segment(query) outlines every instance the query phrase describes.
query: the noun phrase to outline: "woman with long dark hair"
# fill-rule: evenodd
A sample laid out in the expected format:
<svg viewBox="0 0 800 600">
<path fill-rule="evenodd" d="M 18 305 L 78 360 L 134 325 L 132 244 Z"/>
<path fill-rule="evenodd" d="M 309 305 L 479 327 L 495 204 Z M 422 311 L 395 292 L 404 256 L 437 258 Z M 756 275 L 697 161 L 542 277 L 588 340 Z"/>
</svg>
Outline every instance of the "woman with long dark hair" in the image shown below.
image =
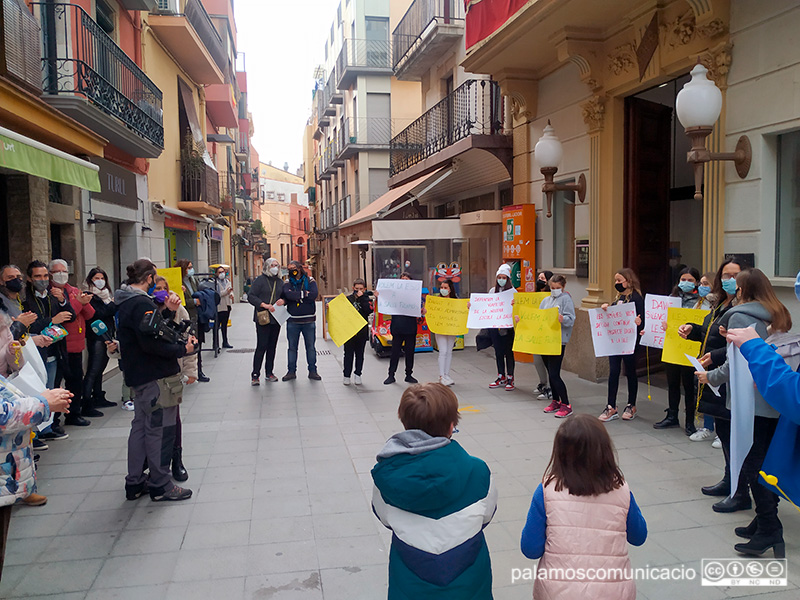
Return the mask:
<svg viewBox="0 0 800 600">
<path fill-rule="evenodd" d="M 91 403 L 94 408 L 115 407 L 117 403 L 106 399 L 103 387 L 103 374 L 109 360 L 104 339 L 96 334 L 91 325 L 98 320 L 105 324 L 111 338 L 115 338 L 115 326 L 114 317 L 116 313 L 116 306 L 113 301 L 113 295 L 110 282 L 107 274 L 103 269 L 96 267 L 89 271 L 83 286 L 83 290 L 92 294 L 91 305 L 94 310 L 94 319 L 86 326 L 86 342 L 88 353 L 88 360 L 86 372 L 83 382 L 83 397 L 85 403 Z"/>
</svg>

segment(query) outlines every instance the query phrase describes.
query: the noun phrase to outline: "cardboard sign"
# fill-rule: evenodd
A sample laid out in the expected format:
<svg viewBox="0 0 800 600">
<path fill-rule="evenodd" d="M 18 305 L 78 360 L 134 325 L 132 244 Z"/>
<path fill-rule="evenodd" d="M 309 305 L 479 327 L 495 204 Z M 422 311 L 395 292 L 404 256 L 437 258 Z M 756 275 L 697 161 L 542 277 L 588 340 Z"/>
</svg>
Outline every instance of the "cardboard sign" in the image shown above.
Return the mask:
<svg viewBox="0 0 800 600">
<path fill-rule="evenodd" d="M 607 310 L 599 309 L 590 309 L 589 313 L 592 338 L 596 357 L 600 357 L 633 354 L 638 334 L 635 322 L 636 314 L 636 308 L 634 303 L 624 303 L 624 304 L 609 306 Z"/>
<path fill-rule="evenodd" d="M 538 309 L 540 306 L 543 299 L 550 296 L 550 292 L 519 292 L 514 296 L 513 315 L 516 316 L 521 314 L 520 311 L 521 307 L 528 307 Z"/>
<path fill-rule="evenodd" d="M 471 329 L 484 329 L 512 328 L 514 325 L 511 302 L 515 295 L 515 290 L 511 289 L 499 293 L 491 294 L 470 294 L 470 305 L 467 327 Z"/>
<path fill-rule="evenodd" d="M 562 350 L 561 335 L 561 324 L 558 319 L 559 311 L 557 307 L 542 310 L 537 308 L 522 307 L 522 313 L 516 328 L 513 351 L 529 354 L 542 355 L 560 355 Z"/>
<path fill-rule="evenodd" d="M 667 329 L 665 333 L 665 341 L 663 347 L 662 362 L 685 366 L 692 366 L 686 355 L 695 356 L 699 354 L 702 344 L 698 342 L 684 339 L 677 333 L 680 326 L 687 323 L 702 323 L 707 314 L 708 310 L 676 308 L 671 306 L 668 310 Z"/>
<path fill-rule="evenodd" d="M 430 295 L 426 299 L 426 320 L 430 331 L 436 334 L 458 336 L 467 334 L 467 322 L 469 310 L 467 306 L 469 299 L 453 299 Z"/>
<path fill-rule="evenodd" d="M 422 280 L 379 279 L 376 288 L 378 292 L 378 312 L 387 315 L 402 315 L 416 317 L 421 317 Z"/>
<path fill-rule="evenodd" d="M 165 279 L 166 279 L 170 291 L 174 292 L 180 297 L 182 306 L 185 306 L 185 295 L 182 289 L 182 271 L 180 267 L 174 267 L 172 268 L 161 268 L 157 269 L 157 274 Z"/>
<path fill-rule="evenodd" d="M 641 344 L 647 346 L 655 348 L 664 348 L 665 332 L 662 325 L 667 321 L 668 310 L 670 307 L 681 308 L 681 299 L 677 297 L 647 294 L 645 298 L 645 314 L 641 316 L 644 321 L 644 326 L 643 333 L 641 337 Z"/>
<path fill-rule="evenodd" d="M 367 322 L 354 306 L 349 302 L 344 294 L 341 294 L 327 304 L 327 320 L 328 332 L 331 338 L 339 348 L 367 325 Z"/>
</svg>

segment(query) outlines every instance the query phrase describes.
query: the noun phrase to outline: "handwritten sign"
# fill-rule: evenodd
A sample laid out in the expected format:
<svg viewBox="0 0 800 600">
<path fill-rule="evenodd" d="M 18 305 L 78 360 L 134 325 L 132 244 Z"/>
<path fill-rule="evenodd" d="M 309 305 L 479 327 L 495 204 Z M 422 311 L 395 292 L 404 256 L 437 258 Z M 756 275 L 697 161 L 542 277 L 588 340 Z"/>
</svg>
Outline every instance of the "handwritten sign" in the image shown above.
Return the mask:
<svg viewBox="0 0 800 600">
<path fill-rule="evenodd" d="M 430 332 L 441 335 L 463 335 L 467 333 L 467 322 L 469 310 L 467 306 L 470 300 L 444 298 L 440 296 L 429 295 L 426 300 L 426 321 Z"/>
<path fill-rule="evenodd" d="M 645 314 L 640 316 L 644 319 L 644 326 L 643 333 L 641 337 L 641 344 L 647 346 L 655 348 L 663 348 L 665 336 L 663 325 L 667 320 L 668 309 L 671 307 L 681 308 L 681 299 L 677 297 L 647 294 L 645 298 Z"/>
<path fill-rule="evenodd" d="M 340 294 L 328 303 L 327 308 L 327 318 L 328 332 L 331 338 L 338 347 L 340 347 L 368 324 L 363 317 L 349 301 L 344 294 Z"/>
<path fill-rule="evenodd" d="M 678 333 L 679 327 L 686 323 L 702 323 L 707 314 L 707 310 L 689 309 L 670 307 L 668 310 L 667 329 L 665 333 L 665 341 L 663 347 L 662 362 L 685 366 L 692 366 L 686 355 L 695 357 L 699 354 L 702 343 L 684 339 Z"/>
<path fill-rule="evenodd" d="M 378 292 L 378 312 L 387 315 L 402 315 L 416 317 L 421 317 L 422 280 L 384 279 L 379 279 L 376 288 Z"/>
<path fill-rule="evenodd" d="M 514 352 L 539 355 L 560 355 L 562 350 L 561 335 L 561 325 L 558 319 L 559 311 L 556 307 L 542 310 L 525 306 L 521 308 L 520 321 L 517 325 L 513 347 Z"/>
<path fill-rule="evenodd" d="M 182 305 L 185 306 L 185 296 L 182 290 L 182 271 L 180 267 L 174 267 L 172 268 L 161 268 L 157 269 L 158 276 L 163 277 L 167 282 L 170 291 L 175 292 L 180 297 Z"/>
<path fill-rule="evenodd" d="M 620 305 L 609 306 L 607 310 L 597 309 L 590 309 L 589 313 L 592 338 L 596 357 L 600 357 L 633 354 L 635 348 L 637 335 L 637 327 L 635 323 L 636 313 L 635 303 L 625 303 Z"/>
<path fill-rule="evenodd" d="M 520 292 L 514 295 L 513 316 L 521 315 L 520 310 L 523 307 L 529 307 L 537 309 L 539 308 L 542 300 L 551 294 L 548 292 Z"/>
<path fill-rule="evenodd" d="M 478 329 L 487 328 L 491 329 L 504 328 L 512 328 L 514 324 L 512 312 L 513 307 L 511 302 L 514 297 L 515 291 L 511 289 L 495 294 L 470 294 L 470 305 L 467 327 L 471 329 Z"/>
</svg>

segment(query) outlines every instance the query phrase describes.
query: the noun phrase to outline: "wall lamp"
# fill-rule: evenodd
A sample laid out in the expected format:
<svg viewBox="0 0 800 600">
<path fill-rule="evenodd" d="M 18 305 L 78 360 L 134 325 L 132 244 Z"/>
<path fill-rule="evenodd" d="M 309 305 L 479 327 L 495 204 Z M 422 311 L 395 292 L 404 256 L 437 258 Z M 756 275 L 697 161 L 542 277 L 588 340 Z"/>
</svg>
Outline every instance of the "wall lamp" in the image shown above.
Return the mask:
<svg viewBox="0 0 800 600">
<path fill-rule="evenodd" d="M 678 118 L 691 142 L 691 149 L 687 154 L 687 162 L 694 164 L 695 186 L 694 200 L 702 200 L 703 164 L 712 161 L 733 161 L 738 175 L 743 179 L 747 176 L 751 164 L 752 154 L 750 142 L 748 136 L 741 136 L 738 140 L 734 152 L 723 153 L 707 151 L 704 140 L 712 133 L 714 125 L 719 118 L 722 106 L 722 93 L 713 81 L 707 78 L 708 70 L 699 62 L 691 71 L 692 79 L 683 86 L 676 99 L 676 110 Z"/>
<path fill-rule="evenodd" d="M 586 191 L 586 179 L 584 173 L 580 174 L 577 184 L 554 184 L 554 177 L 563 156 L 563 149 L 560 141 L 554 132 L 549 120 L 544 130 L 534 149 L 534 155 L 541 172 L 545 176 L 545 181 L 542 186 L 542 190 L 546 197 L 547 203 L 547 218 L 552 217 L 552 202 L 554 191 L 575 191 L 581 204 L 585 201 Z"/>
</svg>

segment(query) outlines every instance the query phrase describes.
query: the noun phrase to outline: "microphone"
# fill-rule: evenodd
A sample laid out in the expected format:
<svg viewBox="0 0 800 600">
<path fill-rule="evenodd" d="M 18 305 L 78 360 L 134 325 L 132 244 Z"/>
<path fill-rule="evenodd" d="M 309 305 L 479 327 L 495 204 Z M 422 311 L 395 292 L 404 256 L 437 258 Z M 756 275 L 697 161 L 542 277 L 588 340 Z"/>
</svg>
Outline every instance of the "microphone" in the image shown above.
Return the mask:
<svg viewBox="0 0 800 600">
<path fill-rule="evenodd" d="M 90 326 L 93 333 L 105 341 L 114 341 L 106 325 L 103 321 L 99 320 L 95 320 Z"/>
</svg>

